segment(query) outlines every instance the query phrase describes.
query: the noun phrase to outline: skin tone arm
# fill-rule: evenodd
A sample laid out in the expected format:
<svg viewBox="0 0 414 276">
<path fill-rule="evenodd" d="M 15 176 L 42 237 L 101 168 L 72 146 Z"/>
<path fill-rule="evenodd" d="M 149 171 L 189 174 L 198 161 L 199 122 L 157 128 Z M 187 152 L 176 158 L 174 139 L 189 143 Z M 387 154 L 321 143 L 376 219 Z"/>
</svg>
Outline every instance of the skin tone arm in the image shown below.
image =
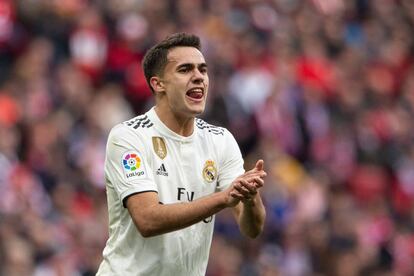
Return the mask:
<svg viewBox="0 0 414 276">
<path fill-rule="evenodd" d="M 241 201 L 232 210 L 239 227 L 242 234 L 251 238 L 256 238 L 263 230 L 266 213 L 259 191 L 259 189 L 263 186 L 264 182 L 261 177 L 258 181 L 252 182 L 245 181 L 244 179 L 234 184 L 234 189 L 231 193 L 231 196 Z M 264 164 L 263 160 L 259 160 L 256 164 L 255 168 L 249 172 L 256 172 L 263 171 Z"/>
<path fill-rule="evenodd" d="M 267 174 L 263 171 L 251 170 L 242 175 L 234 180 L 231 186 L 226 190 L 189 202 L 169 204 L 164 205 L 159 203 L 158 195 L 154 192 L 148 192 L 136 194 L 129 197 L 126 201 L 126 205 L 131 216 L 137 228 L 143 237 L 149 237 L 170 232 L 187 227 L 200 221 L 228 207 L 235 207 L 241 200 L 234 195 L 238 192 L 234 189 L 236 185 L 245 186 L 240 183 L 256 183 L 258 186 L 263 185 L 263 178 Z"/>
</svg>

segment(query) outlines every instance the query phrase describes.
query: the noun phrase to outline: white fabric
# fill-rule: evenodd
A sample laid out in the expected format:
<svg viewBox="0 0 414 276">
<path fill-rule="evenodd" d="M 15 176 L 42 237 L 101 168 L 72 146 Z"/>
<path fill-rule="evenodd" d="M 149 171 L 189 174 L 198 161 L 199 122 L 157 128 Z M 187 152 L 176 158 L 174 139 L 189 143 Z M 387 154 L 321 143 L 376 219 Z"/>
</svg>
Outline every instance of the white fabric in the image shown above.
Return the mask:
<svg viewBox="0 0 414 276">
<path fill-rule="evenodd" d="M 226 129 L 212 126 L 196 118 L 193 135 L 186 137 L 180 136 L 169 129 L 160 121 L 153 108 L 145 114 L 118 125 L 112 129 L 108 140 L 105 167 L 109 220 L 109 238 L 103 253 L 103 259 L 97 275 L 148 275 L 189 276 L 205 275 L 213 232 L 214 218 L 207 223 L 203 221 L 181 230 L 149 238 L 141 237 L 122 201 L 134 193 L 149 191 L 156 191 L 162 204 L 185 202 L 197 199 L 228 187 L 235 178 L 243 173 L 243 160 L 238 146 L 234 138 Z M 165 142 L 167 155 L 162 160 L 154 151 L 152 137 L 162 137 Z M 208 182 L 203 176 L 203 170 L 208 160 L 212 160 L 218 172 L 213 182 Z M 123 160 L 127 160 L 126 164 L 130 169 L 125 168 Z M 141 161 L 138 167 L 136 156 Z M 135 153 L 134 162 L 130 160 Z"/>
</svg>

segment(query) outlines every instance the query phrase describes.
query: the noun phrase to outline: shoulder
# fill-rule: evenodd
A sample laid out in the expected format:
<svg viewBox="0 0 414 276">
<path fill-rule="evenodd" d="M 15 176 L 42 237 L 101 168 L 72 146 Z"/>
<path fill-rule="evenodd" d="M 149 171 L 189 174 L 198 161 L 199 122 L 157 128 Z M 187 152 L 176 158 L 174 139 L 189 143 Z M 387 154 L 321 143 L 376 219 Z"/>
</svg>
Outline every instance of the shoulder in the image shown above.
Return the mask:
<svg viewBox="0 0 414 276">
<path fill-rule="evenodd" d="M 202 139 L 209 144 L 211 144 L 222 154 L 227 151 L 234 148 L 238 148 L 238 145 L 234 137 L 230 131 L 223 127 L 216 126 L 208 123 L 201 119 L 196 118 L 196 125 L 199 134 Z"/>
<path fill-rule="evenodd" d="M 147 114 L 143 114 L 135 117 L 122 123 L 121 124 L 131 129 L 136 129 L 134 130 L 141 129 L 150 128 L 153 126 L 153 122 L 150 119 Z"/>
<path fill-rule="evenodd" d="M 203 133 L 208 134 L 210 134 L 214 136 L 225 136 L 228 132 L 225 128 L 217 126 L 210 124 L 199 118 L 196 118 L 195 120 L 195 124 L 198 129 Z"/>
<path fill-rule="evenodd" d="M 153 124 L 146 114 L 142 114 L 131 119 L 118 124 L 114 126 L 111 130 L 109 134 L 109 140 L 115 141 L 118 140 L 123 140 L 128 139 L 132 137 L 136 138 L 137 137 L 146 136 L 147 132 L 153 127 Z"/>
</svg>

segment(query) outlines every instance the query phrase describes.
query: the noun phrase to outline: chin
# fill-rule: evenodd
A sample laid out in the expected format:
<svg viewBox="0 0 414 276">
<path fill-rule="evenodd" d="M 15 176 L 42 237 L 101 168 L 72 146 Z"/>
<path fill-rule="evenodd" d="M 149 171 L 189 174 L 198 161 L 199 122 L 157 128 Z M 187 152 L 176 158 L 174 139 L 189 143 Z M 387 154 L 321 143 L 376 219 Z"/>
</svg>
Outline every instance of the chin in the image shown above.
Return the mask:
<svg viewBox="0 0 414 276">
<path fill-rule="evenodd" d="M 194 116 L 197 115 L 198 115 L 203 113 L 205 109 L 205 105 L 204 104 L 202 105 L 195 106 L 191 106 L 190 105 L 189 110 Z"/>
<path fill-rule="evenodd" d="M 197 116 L 203 113 L 204 111 L 204 109 L 199 109 L 195 110 L 192 110 L 191 112 L 192 116 Z"/>
<path fill-rule="evenodd" d="M 205 110 L 205 106 L 203 106 L 199 108 L 196 108 L 194 112 L 195 112 L 196 115 L 202 114 Z"/>
</svg>

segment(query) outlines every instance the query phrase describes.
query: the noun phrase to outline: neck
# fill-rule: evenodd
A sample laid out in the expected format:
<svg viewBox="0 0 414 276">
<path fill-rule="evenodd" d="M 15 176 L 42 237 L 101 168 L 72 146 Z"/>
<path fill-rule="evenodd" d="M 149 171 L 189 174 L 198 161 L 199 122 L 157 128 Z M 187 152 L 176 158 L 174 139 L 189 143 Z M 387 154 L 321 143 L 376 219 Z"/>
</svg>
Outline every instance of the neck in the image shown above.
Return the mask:
<svg viewBox="0 0 414 276">
<path fill-rule="evenodd" d="M 174 113 L 171 109 L 163 108 L 158 105 L 155 106 L 155 111 L 160 120 L 171 130 L 176 133 L 182 136 L 187 137 L 191 135 L 193 133 L 194 129 L 194 117 L 180 116 L 180 114 Z"/>
</svg>

